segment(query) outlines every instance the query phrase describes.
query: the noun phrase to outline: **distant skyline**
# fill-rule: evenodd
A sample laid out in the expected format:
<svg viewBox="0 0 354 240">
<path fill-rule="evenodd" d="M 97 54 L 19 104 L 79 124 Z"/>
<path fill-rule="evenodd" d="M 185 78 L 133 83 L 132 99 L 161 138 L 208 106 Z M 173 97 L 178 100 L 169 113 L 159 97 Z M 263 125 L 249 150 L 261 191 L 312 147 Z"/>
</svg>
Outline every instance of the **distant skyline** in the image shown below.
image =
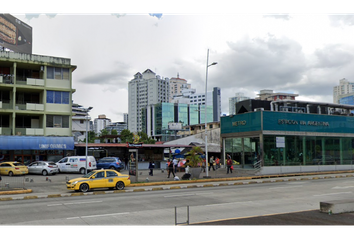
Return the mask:
<svg viewBox="0 0 354 240">
<path fill-rule="evenodd" d="M 64 14 L 51 11 L 37 10 L 51 14 L 39 14 L 20 9 L 8 12 L 33 27 L 33 54 L 70 58 L 72 64 L 78 66 L 73 75 L 73 88 L 77 89 L 73 96 L 74 102 L 86 107 L 93 106 L 90 114 L 92 118 L 97 118 L 99 114 L 104 114 L 113 121 L 123 121 L 123 113 L 128 113 L 128 83 L 136 73 L 150 69 L 162 77 L 179 77 L 187 80 L 198 93 L 205 91 L 206 50 L 210 48 L 209 61 L 219 63 L 209 68 L 208 81 L 208 92 L 215 87 L 221 87 L 222 113 L 228 113 L 228 100 L 238 92 L 243 92 L 245 96 L 255 98 L 261 89 L 270 89 L 276 92 L 285 92 L 299 94 L 298 100 L 333 102 L 333 87 L 339 84 L 339 80 L 344 78 L 354 82 L 354 44 L 352 40 L 354 25 L 354 15 L 338 14 L 310 13 L 306 7 L 294 10 L 289 9 L 272 11 L 265 7 L 254 11 L 250 8 L 242 14 L 242 8 L 233 12 L 225 5 L 223 10 L 216 7 L 215 11 L 191 13 L 189 7 L 184 11 L 180 5 L 174 13 L 172 6 L 165 11 L 129 11 L 106 8 L 102 13 L 101 8 L 90 10 L 97 14 L 75 12 L 75 8 L 66 10 L 74 12 Z"/>
</svg>

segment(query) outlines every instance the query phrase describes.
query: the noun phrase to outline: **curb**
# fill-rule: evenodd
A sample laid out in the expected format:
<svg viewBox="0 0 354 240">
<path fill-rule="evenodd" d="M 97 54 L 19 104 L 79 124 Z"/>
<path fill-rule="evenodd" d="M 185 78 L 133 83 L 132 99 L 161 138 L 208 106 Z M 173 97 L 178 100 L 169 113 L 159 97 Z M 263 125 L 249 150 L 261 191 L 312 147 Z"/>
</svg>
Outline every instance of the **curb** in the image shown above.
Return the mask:
<svg viewBox="0 0 354 240">
<path fill-rule="evenodd" d="M 250 177 L 221 178 L 215 179 L 188 180 L 169 182 L 158 182 L 148 183 L 130 184 L 129 187 L 142 187 L 147 186 L 166 185 L 202 183 L 206 183 L 207 184 L 202 184 L 182 186 L 172 186 L 149 188 L 140 188 L 125 190 L 114 190 L 84 193 L 80 192 L 60 194 L 55 194 L 35 196 L 30 196 L 8 197 L 0 198 L 0 201 L 23 200 L 29 199 L 48 198 L 71 197 L 75 196 L 94 195 L 136 192 L 153 191 L 170 190 L 186 188 L 203 188 L 223 186 L 240 185 L 244 185 L 266 183 L 282 182 L 291 181 L 296 181 L 313 180 L 335 178 L 354 177 L 354 172 L 354 171 L 343 171 L 334 173 L 333 172 L 320 174 L 336 174 L 353 173 L 353 174 L 340 175 L 334 176 L 310 176 L 313 175 L 318 175 L 318 173 L 293 174 L 281 175 L 254 176 Z M 21 190 L 0 192 L 0 195 L 11 194 L 17 194 L 32 193 L 31 188 L 26 190 Z M 241 180 L 252 180 L 248 182 L 243 181 L 231 183 L 207 183 L 209 182 L 232 181 L 238 181 Z M 269 179 L 271 178 L 275 178 L 278 177 L 297 177 L 299 178 L 285 179 Z M 300 177 L 305 175 L 309 175 L 309 177 Z"/>
</svg>

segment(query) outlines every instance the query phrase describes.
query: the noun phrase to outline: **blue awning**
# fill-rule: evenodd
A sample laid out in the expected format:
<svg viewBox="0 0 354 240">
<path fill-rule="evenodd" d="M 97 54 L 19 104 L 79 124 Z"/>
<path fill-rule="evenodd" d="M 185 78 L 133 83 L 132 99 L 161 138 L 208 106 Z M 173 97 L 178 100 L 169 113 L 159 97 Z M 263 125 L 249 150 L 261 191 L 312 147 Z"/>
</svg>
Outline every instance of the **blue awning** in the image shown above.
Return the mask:
<svg viewBox="0 0 354 240">
<path fill-rule="evenodd" d="M 0 136 L 0 150 L 74 150 L 74 137 L 55 137 L 33 136 Z"/>
</svg>

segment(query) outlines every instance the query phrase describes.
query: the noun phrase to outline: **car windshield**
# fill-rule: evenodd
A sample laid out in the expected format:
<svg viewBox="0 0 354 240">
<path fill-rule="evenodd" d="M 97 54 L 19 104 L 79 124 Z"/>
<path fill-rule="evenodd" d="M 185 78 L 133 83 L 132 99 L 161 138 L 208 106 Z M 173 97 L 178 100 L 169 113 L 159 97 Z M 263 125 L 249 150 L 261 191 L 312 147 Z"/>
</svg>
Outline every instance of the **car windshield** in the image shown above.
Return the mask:
<svg viewBox="0 0 354 240">
<path fill-rule="evenodd" d="M 94 175 L 96 171 L 92 171 L 88 173 L 85 175 L 81 177 L 84 178 L 90 178 L 91 175 L 92 177 L 93 173 Z"/>
<path fill-rule="evenodd" d="M 23 166 L 23 164 L 19 163 L 13 163 L 14 166 Z"/>
</svg>

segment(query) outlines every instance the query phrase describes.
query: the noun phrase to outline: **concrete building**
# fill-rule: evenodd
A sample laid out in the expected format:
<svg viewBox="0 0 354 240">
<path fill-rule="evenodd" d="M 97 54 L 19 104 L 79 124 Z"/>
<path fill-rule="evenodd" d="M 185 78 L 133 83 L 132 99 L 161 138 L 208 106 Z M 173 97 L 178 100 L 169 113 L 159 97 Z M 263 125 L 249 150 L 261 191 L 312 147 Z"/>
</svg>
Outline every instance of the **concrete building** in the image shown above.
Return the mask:
<svg viewBox="0 0 354 240">
<path fill-rule="evenodd" d="M 74 103 L 72 105 L 72 133 L 74 137 L 74 142 L 76 143 L 84 141 L 86 137 L 86 123 L 87 125 L 87 131 L 93 131 L 93 122 L 89 120 L 89 116 L 88 111 L 89 113 L 90 108 L 85 108 L 81 105 Z"/>
<path fill-rule="evenodd" d="M 300 95 L 297 94 L 285 93 L 278 92 L 280 93 L 274 93 L 273 90 L 261 90 L 257 98 L 254 99 L 259 100 L 265 100 L 269 101 L 284 100 L 286 99 L 291 100 L 295 100 L 296 97 Z"/>
<path fill-rule="evenodd" d="M 96 117 L 94 120 L 93 128 L 94 126 L 94 131 L 96 135 L 96 136 L 100 134 L 101 130 L 104 129 L 111 124 L 111 119 L 105 117 L 107 116 L 103 114 L 101 115 L 99 115 L 97 119 Z"/>
<path fill-rule="evenodd" d="M 72 73 L 77 67 L 72 65 L 70 59 L 57 57 L 30 54 L 0 51 L 0 157 L 1 161 L 18 161 L 27 163 L 36 160 L 56 160 L 61 158 L 66 155 L 66 151 L 74 149 L 74 140 L 72 134 L 72 93 L 76 91 L 72 87 Z"/>
<path fill-rule="evenodd" d="M 169 78 L 162 78 L 149 69 L 148 69 L 141 73 L 139 72 L 135 74 L 133 79 L 128 83 L 128 110 L 129 118 L 128 127 L 131 132 L 137 132 L 142 131 L 142 109 L 147 107 L 149 105 L 160 103 L 169 102 L 170 97 L 170 93 Z"/>
<path fill-rule="evenodd" d="M 172 102 L 174 96 L 178 96 L 182 95 L 182 90 L 186 89 L 190 89 L 191 88 L 191 84 L 188 84 L 186 79 L 179 78 L 179 74 L 177 74 L 177 78 L 171 78 L 170 81 L 170 95 L 169 102 Z"/>
<path fill-rule="evenodd" d="M 337 103 L 336 104 L 340 103 L 340 99 L 343 97 L 347 97 L 349 95 L 346 94 L 354 94 L 354 84 L 353 82 L 349 82 L 347 79 L 343 78 L 344 79 L 339 80 L 339 85 L 335 86 L 333 89 L 333 103 Z M 347 95 L 347 96 L 343 96 L 343 95 Z"/>
</svg>

